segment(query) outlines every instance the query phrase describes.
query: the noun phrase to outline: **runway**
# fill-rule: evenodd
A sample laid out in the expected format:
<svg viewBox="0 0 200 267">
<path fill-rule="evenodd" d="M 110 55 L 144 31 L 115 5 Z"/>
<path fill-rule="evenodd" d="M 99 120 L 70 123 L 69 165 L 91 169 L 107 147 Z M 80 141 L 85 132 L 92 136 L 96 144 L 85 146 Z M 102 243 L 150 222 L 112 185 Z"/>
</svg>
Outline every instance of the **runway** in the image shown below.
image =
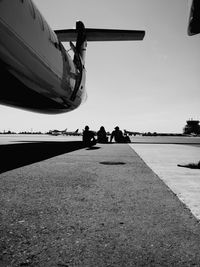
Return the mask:
<svg viewBox="0 0 200 267">
<path fill-rule="evenodd" d="M 158 266 L 200 266 L 200 226 L 198 221 L 188 208 L 152 170 L 136 152 L 134 148 L 138 144 L 133 144 L 133 149 L 127 144 L 98 144 L 92 149 L 85 148 L 79 140 L 69 140 L 65 138 L 33 137 L 14 137 L 2 140 L 0 148 L 3 153 L 4 157 L 1 161 L 0 188 L 1 204 L 0 266 Z"/>
</svg>

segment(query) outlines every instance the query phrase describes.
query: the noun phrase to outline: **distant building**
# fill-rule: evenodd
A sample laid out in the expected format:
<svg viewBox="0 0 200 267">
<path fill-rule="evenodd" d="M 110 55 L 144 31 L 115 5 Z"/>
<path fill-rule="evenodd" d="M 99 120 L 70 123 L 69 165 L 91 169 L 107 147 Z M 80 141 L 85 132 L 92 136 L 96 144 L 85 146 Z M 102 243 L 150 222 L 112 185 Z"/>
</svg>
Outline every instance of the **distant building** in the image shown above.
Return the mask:
<svg viewBox="0 0 200 267">
<path fill-rule="evenodd" d="M 200 134 L 200 129 L 199 120 L 195 120 L 191 119 L 189 121 L 188 119 L 186 126 L 184 128 L 184 134 Z"/>
</svg>

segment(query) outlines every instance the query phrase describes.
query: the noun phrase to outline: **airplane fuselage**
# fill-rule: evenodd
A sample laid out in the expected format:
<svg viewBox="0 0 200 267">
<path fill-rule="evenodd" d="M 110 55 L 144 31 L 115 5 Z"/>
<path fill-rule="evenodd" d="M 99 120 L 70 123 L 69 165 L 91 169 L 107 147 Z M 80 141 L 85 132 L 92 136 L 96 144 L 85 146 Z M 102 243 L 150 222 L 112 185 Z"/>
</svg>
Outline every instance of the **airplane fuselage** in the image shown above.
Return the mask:
<svg viewBox="0 0 200 267">
<path fill-rule="evenodd" d="M 1 78 L 0 103 L 8 105 L 45 113 L 60 113 L 70 111 L 78 107 L 84 100 L 86 96 L 85 89 L 85 70 L 83 64 L 79 64 L 78 68 L 57 37 L 55 33 L 50 27 L 39 11 L 31 0 L 2 0 L 0 3 L 0 56 Z"/>
<path fill-rule="evenodd" d="M 53 114 L 71 111 L 79 106 L 86 99 L 85 82 L 85 57 L 87 41 L 122 41 L 143 40 L 145 33 L 144 31 L 132 30 L 104 29 L 86 28 L 81 21 L 76 22 L 76 29 L 64 29 L 53 31 L 48 24 L 32 1 L 33 0 L 0 0 L 0 76 L 1 80 L 0 99 L 0 104 L 8 105 L 38 112 Z M 72 53 L 73 59 L 63 46 L 61 42 L 69 42 Z"/>
</svg>

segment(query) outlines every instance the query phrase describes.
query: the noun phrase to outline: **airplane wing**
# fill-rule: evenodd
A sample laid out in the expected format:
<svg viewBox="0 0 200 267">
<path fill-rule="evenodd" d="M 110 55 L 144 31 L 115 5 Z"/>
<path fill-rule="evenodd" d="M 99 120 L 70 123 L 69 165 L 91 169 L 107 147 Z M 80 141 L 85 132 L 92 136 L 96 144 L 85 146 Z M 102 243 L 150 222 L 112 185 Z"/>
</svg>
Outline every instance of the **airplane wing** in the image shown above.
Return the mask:
<svg viewBox="0 0 200 267">
<path fill-rule="evenodd" d="M 108 29 L 101 29 L 89 28 L 85 28 L 85 33 L 87 42 L 88 41 L 122 41 L 143 40 L 145 33 L 145 31 L 135 30 L 128 30 Z M 66 29 L 62 30 L 55 30 L 56 35 L 57 33 L 58 38 L 61 42 L 74 41 L 78 40 L 77 39 L 77 34 L 78 34 L 76 29 Z"/>
</svg>

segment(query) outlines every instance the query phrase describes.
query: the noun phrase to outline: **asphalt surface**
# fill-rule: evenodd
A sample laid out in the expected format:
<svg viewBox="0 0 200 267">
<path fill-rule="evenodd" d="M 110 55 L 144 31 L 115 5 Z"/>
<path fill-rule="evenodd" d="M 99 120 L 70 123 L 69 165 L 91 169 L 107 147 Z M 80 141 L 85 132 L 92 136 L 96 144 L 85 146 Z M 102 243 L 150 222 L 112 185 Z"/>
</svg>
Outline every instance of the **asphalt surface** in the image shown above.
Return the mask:
<svg viewBox="0 0 200 267">
<path fill-rule="evenodd" d="M 200 169 L 181 167 L 178 165 L 184 166 L 190 164 L 197 164 L 200 160 L 200 145 L 172 144 L 129 144 L 134 150 L 145 162 L 170 188 L 178 197 L 182 201 L 183 201 L 195 216 L 200 221 Z"/>
<path fill-rule="evenodd" d="M 26 147 L 18 146 L 14 155 L 4 147 L 5 158 L 10 159 L 12 164 L 17 157 L 18 165 L 13 164 L 10 169 L 2 170 L 0 176 L 0 202 L 1 206 L 0 243 L 0 266 L 94 266 L 200 266 L 200 226 L 198 221 L 189 210 L 164 183 L 127 144 L 98 144 L 92 149 L 82 148 L 79 142 L 75 143 L 63 142 L 63 147 L 55 150 L 55 144 L 48 143 L 48 153 L 43 151 L 47 146 L 42 142 L 34 145 L 26 144 L 30 151 Z"/>
</svg>

